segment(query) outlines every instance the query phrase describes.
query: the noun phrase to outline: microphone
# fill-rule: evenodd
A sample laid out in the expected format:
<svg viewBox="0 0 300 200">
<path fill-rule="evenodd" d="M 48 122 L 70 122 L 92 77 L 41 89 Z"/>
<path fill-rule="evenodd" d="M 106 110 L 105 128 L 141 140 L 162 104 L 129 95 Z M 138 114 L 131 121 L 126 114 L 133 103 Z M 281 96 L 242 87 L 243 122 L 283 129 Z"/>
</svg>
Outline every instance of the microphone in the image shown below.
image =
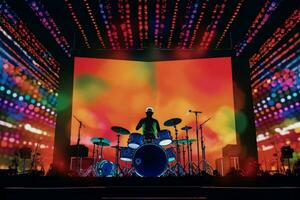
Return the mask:
<svg viewBox="0 0 300 200">
<path fill-rule="evenodd" d="M 190 113 L 203 113 L 201 111 L 197 111 L 189 110 Z"/>
</svg>

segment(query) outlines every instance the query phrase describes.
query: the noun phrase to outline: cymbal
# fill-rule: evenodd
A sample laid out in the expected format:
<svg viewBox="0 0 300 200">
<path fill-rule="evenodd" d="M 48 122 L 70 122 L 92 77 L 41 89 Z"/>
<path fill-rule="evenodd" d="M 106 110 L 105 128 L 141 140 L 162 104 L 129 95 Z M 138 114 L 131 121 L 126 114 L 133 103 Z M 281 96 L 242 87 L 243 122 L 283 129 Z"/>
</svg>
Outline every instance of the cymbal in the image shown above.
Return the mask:
<svg viewBox="0 0 300 200">
<path fill-rule="evenodd" d="M 91 142 L 96 145 L 101 146 L 110 146 L 110 141 L 106 138 L 96 137 L 94 137 L 90 139 Z"/>
<path fill-rule="evenodd" d="M 178 139 L 177 142 L 178 140 L 178 144 L 184 144 L 191 143 L 196 141 L 196 139 L 190 138 L 191 139 L 186 140 L 188 139 Z M 176 140 L 175 140 L 174 139 L 173 144 L 176 144 Z"/>
<path fill-rule="evenodd" d="M 112 126 L 111 129 L 113 131 L 116 133 L 123 135 L 129 135 L 130 134 L 129 130 L 126 129 L 122 127 L 116 126 Z"/>
<path fill-rule="evenodd" d="M 179 118 L 174 118 L 170 119 L 164 122 L 164 125 L 167 126 L 174 126 L 180 123 L 181 123 L 182 120 Z"/>
<path fill-rule="evenodd" d="M 181 130 L 185 130 L 186 131 L 192 129 L 192 127 L 190 126 L 185 126 L 181 128 Z"/>
</svg>

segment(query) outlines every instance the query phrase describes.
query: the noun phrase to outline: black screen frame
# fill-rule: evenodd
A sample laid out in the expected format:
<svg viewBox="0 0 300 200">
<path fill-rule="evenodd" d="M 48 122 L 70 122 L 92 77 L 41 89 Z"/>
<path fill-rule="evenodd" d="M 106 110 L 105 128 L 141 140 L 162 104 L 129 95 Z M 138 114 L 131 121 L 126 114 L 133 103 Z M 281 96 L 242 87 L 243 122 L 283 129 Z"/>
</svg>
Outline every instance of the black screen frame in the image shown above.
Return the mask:
<svg viewBox="0 0 300 200">
<path fill-rule="evenodd" d="M 70 130 L 71 124 L 67 123 L 72 117 L 73 75 L 74 77 L 74 61 L 75 57 L 124 60 L 151 62 L 156 61 L 181 60 L 190 59 L 228 57 L 231 57 L 232 66 L 233 90 L 234 108 L 235 112 L 241 112 L 246 116 L 247 126 L 244 130 L 236 133 L 237 144 L 241 146 L 240 161 L 241 169 L 246 169 L 249 171 L 256 171 L 258 158 L 257 150 L 256 135 L 251 88 L 249 60 L 247 57 L 235 57 L 231 50 L 218 50 L 207 52 L 196 50 L 170 50 L 152 49 L 130 50 L 93 50 L 80 49 L 72 51 L 72 57 L 70 62 L 66 62 L 60 73 L 60 85 L 58 99 L 58 107 L 60 107 L 60 99 L 63 98 L 65 104 L 67 99 L 68 106 L 57 112 L 57 119 L 55 132 L 53 164 L 56 171 L 60 174 L 64 175 L 68 172 L 70 164 L 70 158 L 67 153 L 70 145 L 71 132 Z M 241 126 L 240 122 L 235 114 L 235 120 L 236 130 L 241 130 L 239 126 Z M 240 96 L 242 91 L 243 97 Z"/>
</svg>

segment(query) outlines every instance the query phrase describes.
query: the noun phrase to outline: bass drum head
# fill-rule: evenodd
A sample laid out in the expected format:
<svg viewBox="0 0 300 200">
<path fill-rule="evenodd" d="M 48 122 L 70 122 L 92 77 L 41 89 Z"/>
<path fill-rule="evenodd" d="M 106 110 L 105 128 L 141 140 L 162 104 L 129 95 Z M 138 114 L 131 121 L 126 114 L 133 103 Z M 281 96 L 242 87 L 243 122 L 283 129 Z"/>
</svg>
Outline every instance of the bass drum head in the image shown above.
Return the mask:
<svg viewBox="0 0 300 200">
<path fill-rule="evenodd" d="M 167 156 L 164 149 L 160 146 L 153 144 L 145 144 L 138 148 L 135 153 L 133 159 L 133 166 L 136 172 L 139 176 L 146 177 L 158 177 L 164 174 L 168 164 Z"/>
</svg>

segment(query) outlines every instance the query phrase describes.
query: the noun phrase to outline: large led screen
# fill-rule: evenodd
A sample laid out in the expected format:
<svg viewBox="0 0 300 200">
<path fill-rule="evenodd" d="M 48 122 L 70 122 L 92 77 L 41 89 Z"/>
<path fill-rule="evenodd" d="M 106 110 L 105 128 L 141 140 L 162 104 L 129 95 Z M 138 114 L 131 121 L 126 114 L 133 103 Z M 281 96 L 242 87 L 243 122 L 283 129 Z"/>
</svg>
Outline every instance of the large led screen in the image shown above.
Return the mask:
<svg viewBox="0 0 300 200">
<path fill-rule="evenodd" d="M 117 135 L 111 130 L 111 126 L 121 126 L 132 132 L 142 132 L 135 129 L 140 119 L 145 117 L 145 109 L 150 106 L 154 109 L 153 118 L 157 119 L 161 129 L 168 129 L 171 133 L 174 140 L 175 136 L 174 128 L 164 126 L 164 122 L 172 118 L 179 118 L 183 121 L 177 125 L 179 139 L 185 138 L 186 134 L 181 128 L 187 125 L 193 127 L 189 132 L 189 138 L 196 138 L 195 125 L 195 115 L 188 110 L 194 110 L 203 112 L 199 115 L 199 124 L 211 118 L 203 127 L 203 134 L 206 151 L 206 157 L 209 164 L 215 169 L 215 160 L 222 157 L 222 148 L 228 144 L 236 144 L 233 92 L 232 70 L 231 57 L 214 58 L 145 62 L 138 61 L 75 57 L 72 109 L 72 114 L 85 125 L 81 128 L 81 143 L 89 148 L 89 154 L 91 158 L 93 151 L 93 146 L 90 140 L 94 137 L 108 138 L 112 147 L 117 144 Z M 76 144 L 78 135 L 79 122 L 73 117 L 71 123 L 71 144 Z M 106 145 L 103 149 L 103 159 L 115 162 L 115 149 Z M 193 162 L 197 163 L 197 150 L 196 141 L 192 145 Z M 129 135 L 120 135 L 121 146 L 127 146 Z M 183 148 L 181 145 L 181 162 L 183 162 Z M 121 166 L 125 166 L 126 162 L 120 161 Z M 185 159 L 187 163 L 187 152 L 185 148 Z M 127 165 L 131 165 L 130 161 Z"/>
</svg>

